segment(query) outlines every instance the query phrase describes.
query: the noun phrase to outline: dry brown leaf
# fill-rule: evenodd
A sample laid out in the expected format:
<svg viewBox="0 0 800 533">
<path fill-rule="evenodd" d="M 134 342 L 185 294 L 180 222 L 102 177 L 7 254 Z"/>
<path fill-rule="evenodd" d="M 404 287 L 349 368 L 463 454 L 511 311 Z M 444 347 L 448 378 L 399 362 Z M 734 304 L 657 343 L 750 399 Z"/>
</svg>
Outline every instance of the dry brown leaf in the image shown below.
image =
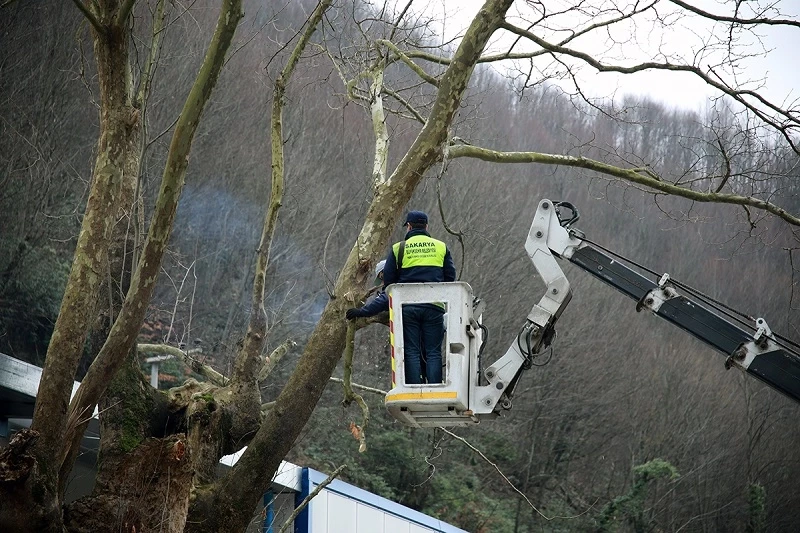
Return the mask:
<svg viewBox="0 0 800 533">
<path fill-rule="evenodd" d="M 353 436 L 355 440 L 360 440 L 361 434 L 361 427 L 357 425 L 353 422 L 351 422 L 349 428 L 350 431 Z"/>
<path fill-rule="evenodd" d="M 173 457 L 176 461 L 180 461 L 184 457 L 185 453 L 186 446 L 185 446 L 184 442 L 179 440 L 173 446 Z"/>
</svg>

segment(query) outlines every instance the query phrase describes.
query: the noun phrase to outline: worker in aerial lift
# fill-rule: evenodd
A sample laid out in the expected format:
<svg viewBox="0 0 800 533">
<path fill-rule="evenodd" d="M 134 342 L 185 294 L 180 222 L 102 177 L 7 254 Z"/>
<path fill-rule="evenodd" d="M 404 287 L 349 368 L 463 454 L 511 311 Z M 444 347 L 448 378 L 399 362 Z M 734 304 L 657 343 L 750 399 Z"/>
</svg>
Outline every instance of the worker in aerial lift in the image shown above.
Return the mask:
<svg viewBox="0 0 800 533">
<path fill-rule="evenodd" d="M 428 231 L 428 217 L 423 211 L 411 211 L 406 216 L 404 226 L 407 232 L 403 241 L 394 244 L 387 257 L 383 272 L 384 288 L 394 283 L 455 282 L 456 272 L 451 255 L 445 243 L 431 237 Z M 442 342 L 444 338 L 444 306 L 433 301 L 429 303 L 403 305 L 403 315 L 404 365 L 406 384 L 435 383 L 442 383 Z"/>
<path fill-rule="evenodd" d="M 370 291 L 371 292 L 376 289 L 378 291 L 375 297 L 368 300 L 366 304 L 359 308 L 351 308 L 346 311 L 346 316 L 347 320 L 353 320 L 360 317 L 370 317 L 389 310 L 389 300 L 383 288 L 383 270 L 387 260 L 382 260 L 377 265 L 375 271 L 376 272 L 375 285 Z"/>
</svg>

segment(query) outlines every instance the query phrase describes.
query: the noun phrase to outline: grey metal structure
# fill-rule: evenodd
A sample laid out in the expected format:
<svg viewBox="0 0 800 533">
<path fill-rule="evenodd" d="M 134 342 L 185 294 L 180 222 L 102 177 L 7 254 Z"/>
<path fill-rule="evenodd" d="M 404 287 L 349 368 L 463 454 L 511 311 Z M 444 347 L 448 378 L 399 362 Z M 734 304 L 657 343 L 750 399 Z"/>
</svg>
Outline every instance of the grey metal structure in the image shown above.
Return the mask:
<svg viewBox="0 0 800 533">
<path fill-rule="evenodd" d="M 20 429 L 30 426 L 42 371 L 40 367 L 0 353 L 0 446 L 4 445 L 13 433 Z M 94 483 L 94 470 L 99 440 L 99 422 L 97 418 L 97 408 L 85 432 L 81 444 L 80 453 L 67 483 L 65 498 L 68 502 L 90 493 Z M 73 395 L 80 384 L 77 380 L 73 385 Z"/>
</svg>

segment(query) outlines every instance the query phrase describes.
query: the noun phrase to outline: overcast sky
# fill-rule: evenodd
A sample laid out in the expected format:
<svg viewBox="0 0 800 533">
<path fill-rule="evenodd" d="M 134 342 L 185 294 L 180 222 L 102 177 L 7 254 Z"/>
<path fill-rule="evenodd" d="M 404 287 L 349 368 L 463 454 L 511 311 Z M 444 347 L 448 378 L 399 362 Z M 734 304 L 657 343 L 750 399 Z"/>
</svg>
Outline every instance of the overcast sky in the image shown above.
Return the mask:
<svg viewBox="0 0 800 533">
<path fill-rule="evenodd" d="M 709 95 L 714 94 L 710 88 L 689 73 L 647 72 L 630 75 L 619 75 L 611 73 L 599 73 L 590 67 L 583 67 L 582 89 L 603 97 L 615 94 L 620 97 L 627 93 L 646 95 L 665 104 L 692 109 L 703 107 Z M 602 39 L 586 39 L 571 46 L 596 55 L 599 50 L 608 50 L 605 61 L 619 63 L 619 54 L 624 53 L 629 57 L 621 63 L 629 65 L 642 60 L 650 60 L 655 50 L 662 50 L 669 54 L 693 55 L 714 32 L 725 31 L 722 25 L 702 24 L 690 19 L 675 20 L 669 32 L 661 33 L 652 27 L 638 26 L 636 42 L 630 42 L 631 29 L 622 29 L 614 35 L 621 44 L 609 47 L 609 42 Z M 743 60 L 741 64 L 746 68 L 746 76 L 739 77 L 740 81 L 765 79 L 765 87 L 757 90 L 779 105 L 785 105 L 800 98 L 800 71 L 796 57 L 800 48 L 800 32 L 796 28 L 770 27 L 768 33 L 762 33 L 763 48 L 771 50 L 765 58 Z M 443 21 L 443 39 L 447 39 L 463 31 L 477 12 L 483 1 L 475 0 L 432 0 L 428 2 L 418 2 L 430 15 Z M 777 0 L 777 4 L 785 16 L 800 20 L 800 0 Z M 731 14 L 720 0 L 692 0 L 693 4 L 715 14 Z M 517 0 L 509 12 L 509 20 L 520 26 L 525 25 L 515 15 L 529 8 L 525 1 Z M 549 10 L 563 9 L 575 3 L 568 0 L 545 0 Z M 564 18 L 560 21 L 563 28 L 579 26 L 583 21 Z M 675 6 L 664 0 L 659 6 L 661 14 L 666 13 Z M 510 41 L 504 39 L 495 43 L 495 50 L 507 48 Z M 747 87 L 756 90 L 755 84 Z"/>
</svg>

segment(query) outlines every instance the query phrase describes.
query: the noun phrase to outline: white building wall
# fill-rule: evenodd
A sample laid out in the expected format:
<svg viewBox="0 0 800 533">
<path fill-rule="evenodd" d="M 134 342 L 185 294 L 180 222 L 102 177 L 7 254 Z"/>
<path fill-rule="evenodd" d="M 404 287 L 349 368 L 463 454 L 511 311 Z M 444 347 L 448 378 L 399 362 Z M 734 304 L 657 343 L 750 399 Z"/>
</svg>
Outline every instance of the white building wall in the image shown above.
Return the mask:
<svg viewBox="0 0 800 533">
<path fill-rule="evenodd" d="M 309 502 L 305 516 L 301 515 L 295 523 L 295 533 L 466 533 L 461 529 L 341 481 L 334 480 L 324 488 Z M 301 475 L 301 497 L 309 494 L 327 479 L 325 475 L 312 469 L 304 468 Z"/>
</svg>

